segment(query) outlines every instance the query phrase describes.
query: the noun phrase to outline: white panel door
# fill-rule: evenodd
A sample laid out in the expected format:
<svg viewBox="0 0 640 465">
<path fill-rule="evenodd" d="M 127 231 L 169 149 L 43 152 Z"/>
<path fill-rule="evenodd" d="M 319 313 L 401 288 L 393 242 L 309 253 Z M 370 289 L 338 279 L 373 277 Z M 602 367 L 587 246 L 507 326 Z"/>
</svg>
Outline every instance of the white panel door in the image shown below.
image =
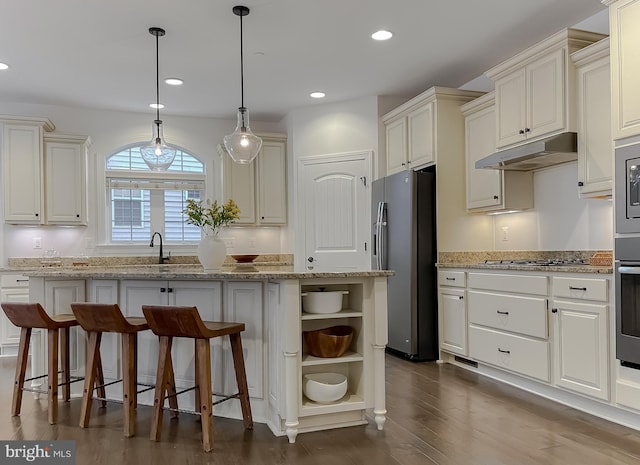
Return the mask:
<svg viewBox="0 0 640 465">
<path fill-rule="evenodd" d="M 370 265 L 368 249 L 370 218 L 371 151 L 339 155 L 304 158 L 300 160 L 298 189 L 300 214 L 303 223 L 304 233 L 305 269 L 313 271 L 369 270 Z"/>
<path fill-rule="evenodd" d="M 554 53 L 538 60 L 527 66 L 527 124 L 524 135 L 528 138 L 535 138 L 562 129 L 565 125 L 564 104 L 565 100 L 564 75 L 564 50 L 559 50 Z"/>
</svg>

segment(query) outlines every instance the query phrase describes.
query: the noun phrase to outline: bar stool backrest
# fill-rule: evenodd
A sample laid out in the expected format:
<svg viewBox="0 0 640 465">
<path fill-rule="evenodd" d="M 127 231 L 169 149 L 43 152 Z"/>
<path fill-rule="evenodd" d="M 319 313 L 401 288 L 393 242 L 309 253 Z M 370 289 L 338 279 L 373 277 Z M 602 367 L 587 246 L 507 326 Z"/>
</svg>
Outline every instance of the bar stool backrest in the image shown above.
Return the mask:
<svg viewBox="0 0 640 465">
<path fill-rule="evenodd" d="M 81 327 L 86 331 L 103 332 L 107 332 L 130 333 L 135 331 L 126 320 L 117 304 L 86 303 L 79 302 L 75 303 L 71 303 L 72 310 Z"/>
<path fill-rule="evenodd" d="M 143 313 L 152 331 L 158 336 L 181 337 L 203 339 L 207 339 L 212 337 L 211 331 L 207 329 L 200 316 L 197 307 L 193 306 L 160 306 L 142 305 Z"/>
<path fill-rule="evenodd" d="M 53 328 L 56 324 L 47 314 L 43 307 L 38 303 L 10 303 L 6 302 L 1 304 L 2 307 L 7 317 L 14 326 L 25 328 Z"/>
</svg>

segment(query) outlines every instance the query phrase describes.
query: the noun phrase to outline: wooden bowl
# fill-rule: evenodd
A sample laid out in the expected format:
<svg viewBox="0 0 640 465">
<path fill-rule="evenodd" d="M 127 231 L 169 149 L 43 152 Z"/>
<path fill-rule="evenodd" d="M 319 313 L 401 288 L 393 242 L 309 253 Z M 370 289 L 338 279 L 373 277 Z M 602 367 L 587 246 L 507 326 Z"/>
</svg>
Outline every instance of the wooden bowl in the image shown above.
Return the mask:
<svg viewBox="0 0 640 465">
<path fill-rule="evenodd" d="M 238 263 L 251 263 L 259 256 L 257 255 L 241 254 L 243 255 L 232 255 L 232 258 Z"/>
<path fill-rule="evenodd" d="M 344 325 L 340 325 L 312 331 L 304 331 L 303 334 L 307 347 L 308 353 L 314 356 L 324 358 L 332 358 L 342 356 L 348 349 L 352 340 L 354 331 L 352 327 Z"/>
</svg>

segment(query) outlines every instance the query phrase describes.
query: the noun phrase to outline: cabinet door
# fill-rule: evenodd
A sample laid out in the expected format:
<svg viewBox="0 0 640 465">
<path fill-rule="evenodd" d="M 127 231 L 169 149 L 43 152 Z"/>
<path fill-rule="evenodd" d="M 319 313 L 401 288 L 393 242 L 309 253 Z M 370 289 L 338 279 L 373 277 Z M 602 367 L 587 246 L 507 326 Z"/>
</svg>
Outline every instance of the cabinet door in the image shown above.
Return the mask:
<svg viewBox="0 0 640 465">
<path fill-rule="evenodd" d="M 564 107 L 566 102 L 564 80 L 565 70 L 565 51 L 561 49 L 530 64 L 526 68 L 526 86 L 527 90 L 526 99 L 527 116 L 524 130 L 526 138 L 536 138 L 560 130 L 566 126 Z"/>
<path fill-rule="evenodd" d="M 386 125 L 386 153 L 387 175 L 402 171 L 406 168 L 407 156 L 407 126 L 405 117 L 402 117 L 397 120 L 393 121 Z"/>
<path fill-rule="evenodd" d="M 638 34 L 638 24 L 640 24 L 640 0 L 621 0 L 611 4 L 610 19 L 612 78 L 613 122 L 613 138 L 616 140 L 640 134 L 640 88 L 638 84 L 640 80 L 640 62 L 638 58 L 638 51 L 640 47 L 640 34 Z"/>
<path fill-rule="evenodd" d="M 224 200 L 233 199 L 240 209 L 240 217 L 235 224 L 255 224 L 256 220 L 255 195 L 255 174 L 254 163 L 246 164 L 237 164 L 224 152 L 223 157 L 224 183 Z"/>
<path fill-rule="evenodd" d="M 609 56 L 577 69 L 578 110 L 578 169 L 579 193 L 583 196 L 588 194 L 597 195 L 611 195 L 613 163 L 613 148 L 611 132 L 611 112 L 610 75 Z"/>
<path fill-rule="evenodd" d="M 502 191 L 502 182 L 503 174 L 502 170 L 475 169 L 475 161 L 485 157 L 495 151 L 495 111 L 493 106 L 469 115 L 465 119 L 465 128 L 467 176 L 466 182 L 467 188 L 467 209 L 476 209 L 500 206 L 503 198 Z"/>
<path fill-rule="evenodd" d="M 496 99 L 496 147 L 500 148 L 520 142 L 524 141 L 524 132 L 526 117 L 526 70 L 523 68 L 512 73 L 496 81 L 495 85 Z"/>
<path fill-rule="evenodd" d="M 579 303 L 568 301 L 556 300 L 553 304 L 553 311 L 555 315 L 555 381 L 557 385 L 604 400 L 609 400 L 609 373 L 608 326 L 607 322 L 608 306 L 604 304 L 595 304 Z"/>
<path fill-rule="evenodd" d="M 61 142 L 45 142 L 45 162 L 46 222 L 50 224 L 86 224 L 86 149 L 83 143 Z"/>
<path fill-rule="evenodd" d="M 441 309 L 441 323 L 440 346 L 442 350 L 462 355 L 467 355 L 467 319 L 466 306 L 464 297 L 465 291 L 462 289 L 453 289 L 441 287 L 439 295 L 439 305 Z"/>
<path fill-rule="evenodd" d="M 20 328 L 13 325 L 7 318 L 4 312 L 0 312 L 0 345 L 15 345 L 19 344 L 20 338 Z M 29 302 L 28 288 L 24 288 L 22 289 L 3 289 L 0 293 L 0 299 L 2 302 L 15 303 L 25 303 Z"/>
<path fill-rule="evenodd" d="M 39 224 L 43 222 L 43 216 L 41 210 L 42 203 L 41 176 L 42 144 L 42 128 L 38 126 L 5 124 L 3 130 L 2 159 L 4 198 L 4 213 L 6 222 L 18 224 Z"/>
<path fill-rule="evenodd" d="M 413 111 L 407 115 L 408 129 L 408 157 L 409 168 L 416 169 L 435 161 L 434 124 L 434 102 L 431 102 Z"/>
<path fill-rule="evenodd" d="M 286 158 L 285 143 L 281 141 L 272 141 L 264 140 L 261 152 L 258 157 L 257 162 L 258 180 L 257 184 L 258 188 L 258 211 L 257 222 L 260 224 L 286 224 L 287 220 Z"/>
</svg>

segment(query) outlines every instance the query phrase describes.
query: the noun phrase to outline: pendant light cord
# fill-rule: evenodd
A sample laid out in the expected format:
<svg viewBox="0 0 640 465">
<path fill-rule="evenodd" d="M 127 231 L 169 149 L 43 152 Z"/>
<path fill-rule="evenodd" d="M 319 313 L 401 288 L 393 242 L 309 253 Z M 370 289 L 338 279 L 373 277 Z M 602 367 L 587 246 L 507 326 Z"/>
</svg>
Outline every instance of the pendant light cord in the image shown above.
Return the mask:
<svg viewBox="0 0 640 465">
<path fill-rule="evenodd" d="M 240 14 L 240 46 L 241 68 L 241 107 L 244 108 L 244 69 L 243 62 L 244 64 L 243 51 L 243 16 L 244 15 Z"/>
<path fill-rule="evenodd" d="M 157 33 L 153 35 L 155 35 L 156 39 L 156 113 L 156 120 L 159 121 L 159 111 L 160 107 L 159 100 L 159 34 Z M 158 125 L 160 123 L 155 123 Z"/>
</svg>

